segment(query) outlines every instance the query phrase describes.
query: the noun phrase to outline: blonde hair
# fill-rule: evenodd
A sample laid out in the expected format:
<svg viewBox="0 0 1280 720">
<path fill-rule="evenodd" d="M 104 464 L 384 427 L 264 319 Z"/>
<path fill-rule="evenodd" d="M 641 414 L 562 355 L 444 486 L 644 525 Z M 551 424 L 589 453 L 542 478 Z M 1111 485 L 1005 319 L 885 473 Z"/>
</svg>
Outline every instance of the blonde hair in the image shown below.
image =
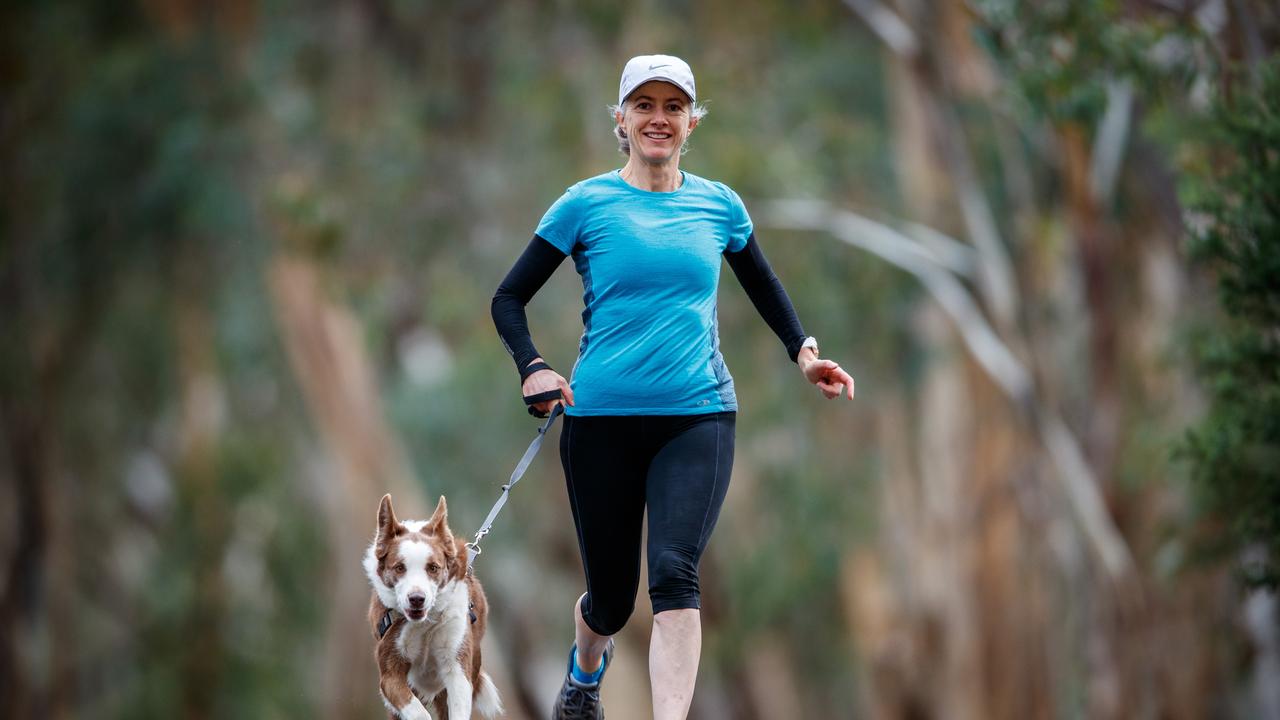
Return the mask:
<svg viewBox="0 0 1280 720">
<path fill-rule="evenodd" d="M 612 104 L 607 107 L 610 117 L 614 120 L 613 133 L 618 142 L 618 149 L 620 153 L 629 156 L 630 150 L 630 142 L 623 127 L 617 124 L 616 119 L 617 114 L 625 114 L 626 106 L 629 101 L 619 104 Z M 704 104 L 691 100 L 689 108 L 690 119 L 694 121 L 699 121 L 709 113 Z M 689 150 L 687 137 L 680 150 L 682 155 Z"/>
</svg>

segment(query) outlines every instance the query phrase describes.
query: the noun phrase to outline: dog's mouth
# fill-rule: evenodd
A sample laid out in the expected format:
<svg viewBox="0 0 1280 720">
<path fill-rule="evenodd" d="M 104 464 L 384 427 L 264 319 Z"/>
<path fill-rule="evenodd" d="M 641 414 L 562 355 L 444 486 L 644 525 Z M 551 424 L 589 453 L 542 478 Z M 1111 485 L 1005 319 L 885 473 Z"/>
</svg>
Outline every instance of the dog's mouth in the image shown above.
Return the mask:
<svg viewBox="0 0 1280 720">
<path fill-rule="evenodd" d="M 412 608 L 405 611 L 405 616 L 412 621 L 420 621 L 425 618 L 426 614 L 425 609 L 412 609 Z"/>
</svg>

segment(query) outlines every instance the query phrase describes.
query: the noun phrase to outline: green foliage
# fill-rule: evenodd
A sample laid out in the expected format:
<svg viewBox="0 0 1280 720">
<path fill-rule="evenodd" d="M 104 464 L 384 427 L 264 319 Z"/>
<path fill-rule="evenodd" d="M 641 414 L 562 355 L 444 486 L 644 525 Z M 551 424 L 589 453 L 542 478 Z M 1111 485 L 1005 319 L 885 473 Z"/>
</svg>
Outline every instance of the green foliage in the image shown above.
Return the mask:
<svg viewBox="0 0 1280 720">
<path fill-rule="evenodd" d="M 1207 510 L 1222 519 L 1229 549 L 1246 552 L 1246 581 L 1274 588 L 1280 581 L 1280 281 L 1280 60 L 1261 68 L 1252 87 L 1241 83 L 1239 96 L 1222 102 L 1216 112 L 1216 128 L 1229 154 L 1205 180 L 1195 204 L 1210 222 L 1190 243 L 1193 257 L 1213 270 L 1217 279 L 1218 297 L 1224 316 L 1222 323 L 1204 338 L 1197 349 L 1200 373 L 1208 390 L 1210 406 L 1207 416 L 1189 432 L 1180 450 L 1188 460 Z"/>
<path fill-rule="evenodd" d="M 1155 45 L 1180 27 L 1167 16 L 1148 15 L 1140 17 L 1131 16 L 1120 3 L 1109 0 L 1096 0 L 1026 3 L 1009 0 L 983 0 L 976 4 L 979 20 L 978 41 L 1005 65 L 1017 103 L 1033 115 L 1046 117 L 1055 122 L 1075 122 L 1092 129 L 1106 108 L 1107 83 L 1122 79 L 1135 80 L 1149 92 L 1156 92 L 1160 84 L 1178 80 L 1179 73 L 1156 62 Z"/>
</svg>

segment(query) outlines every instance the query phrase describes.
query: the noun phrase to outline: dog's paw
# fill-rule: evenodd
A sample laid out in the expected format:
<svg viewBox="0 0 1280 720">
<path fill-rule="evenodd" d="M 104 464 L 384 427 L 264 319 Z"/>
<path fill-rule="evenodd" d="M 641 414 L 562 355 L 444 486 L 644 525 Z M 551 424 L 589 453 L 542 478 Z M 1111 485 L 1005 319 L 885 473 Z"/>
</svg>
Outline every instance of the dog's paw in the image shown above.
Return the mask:
<svg viewBox="0 0 1280 720">
<path fill-rule="evenodd" d="M 410 703 L 401 708 L 397 712 L 402 720 L 434 720 L 423 704 L 415 697 Z"/>
</svg>

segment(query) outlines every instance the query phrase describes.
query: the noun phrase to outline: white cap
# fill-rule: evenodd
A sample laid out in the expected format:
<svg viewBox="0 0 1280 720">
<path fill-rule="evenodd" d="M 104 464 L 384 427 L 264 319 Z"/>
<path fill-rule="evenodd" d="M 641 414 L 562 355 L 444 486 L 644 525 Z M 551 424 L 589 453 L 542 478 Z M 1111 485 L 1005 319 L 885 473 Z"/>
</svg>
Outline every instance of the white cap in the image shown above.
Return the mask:
<svg viewBox="0 0 1280 720">
<path fill-rule="evenodd" d="M 678 57 L 666 55 L 645 55 L 632 58 L 624 68 L 621 78 L 618 104 L 622 105 L 630 94 L 641 85 L 652 80 L 661 80 L 675 85 L 688 95 L 691 100 L 696 100 L 695 82 L 691 69 L 687 63 Z"/>
</svg>

